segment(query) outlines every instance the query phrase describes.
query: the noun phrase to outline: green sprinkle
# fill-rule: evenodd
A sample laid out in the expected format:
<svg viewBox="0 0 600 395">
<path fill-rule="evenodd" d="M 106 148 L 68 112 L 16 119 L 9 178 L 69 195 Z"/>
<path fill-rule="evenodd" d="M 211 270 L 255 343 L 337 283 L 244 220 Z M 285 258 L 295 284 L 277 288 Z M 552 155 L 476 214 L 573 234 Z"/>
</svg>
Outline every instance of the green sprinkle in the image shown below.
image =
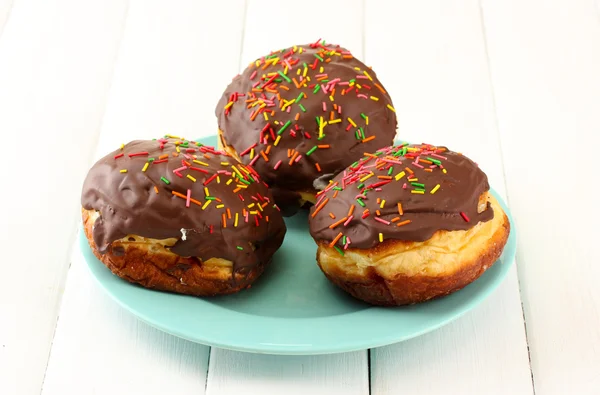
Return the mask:
<svg viewBox="0 0 600 395">
<path fill-rule="evenodd" d="M 250 182 L 246 180 L 239 178 L 238 177 L 238 181 L 239 181 L 247 185 L 250 185 Z"/>
<path fill-rule="evenodd" d="M 326 136 L 324 133 L 322 136 L 317 138 L 319 141 L 325 138 Z"/>
<path fill-rule="evenodd" d="M 334 245 L 334 247 L 341 256 L 344 256 L 344 252 L 341 248 L 336 245 L 335 247 Z"/>
<path fill-rule="evenodd" d="M 293 81 L 282 72 L 283 71 L 278 71 L 278 74 L 289 83 Z"/>
<path fill-rule="evenodd" d="M 363 207 L 365 207 L 366 206 L 364 202 L 363 202 L 361 198 L 357 198 L 359 199 L 356 199 L 359 204 Z"/>
<path fill-rule="evenodd" d="M 361 117 L 366 120 L 366 115 L 363 113 L 361 113 Z"/>
<path fill-rule="evenodd" d="M 331 189 L 341 191 L 343 190 L 341 187 L 337 186 Z"/>
<path fill-rule="evenodd" d="M 208 196 L 204 198 L 207 200 L 216 200 L 216 197 Z"/>
<path fill-rule="evenodd" d="M 295 99 L 296 104 L 297 103 L 303 98 L 303 93 L 298 94 L 300 95 Z"/>
<path fill-rule="evenodd" d="M 358 189 L 362 189 L 363 188 L 365 184 L 363 183 L 359 184 L 357 187 Z"/>
<path fill-rule="evenodd" d="M 316 149 L 317 151 L 317 147 L 316 145 L 314 146 L 308 151 L 307 150 L 306 156 L 310 156 Z"/>
<path fill-rule="evenodd" d="M 365 138 L 364 129 L 361 127 L 359 128 L 361 133 L 362 139 L 363 139 Z"/>
<path fill-rule="evenodd" d="M 281 83 L 282 81 L 282 79 L 278 78 L 274 79 L 273 81 L 277 83 Z"/>
<path fill-rule="evenodd" d="M 390 176 L 393 172 L 393 167 L 389 167 L 391 168 L 389 169 L 387 175 Z"/>
<path fill-rule="evenodd" d="M 415 182 L 411 182 L 411 185 L 418 187 L 424 188 L 425 186 L 424 184 Z"/>
<path fill-rule="evenodd" d="M 313 94 L 316 94 L 320 89 L 320 85 L 318 85 L 320 84 L 316 85 L 315 89 L 313 90 Z"/>
<path fill-rule="evenodd" d="M 356 130 L 355 135 L 357 140 L 361 140 L 359 133 L 359 130 Z"/>
<path fill-rule="evenodd" d="M 152 162 L 156 159 L 152 157 L 150 158 L 148 158 L 148 162 Z"/>
<path fill-rule="evenodd" d="M 161 179 L 164 183 L 168 185 L 169 183 L 170 185 L 170 181 L 164 177 L 161 177 Z"/>
<path fill-rule="evenodd" d="M 356 81 L 356 79 L 353 79 L 349 80 L 349 82 L 350 84 Z"/>
<path fill-rule="evenodd" d="M 344 244 L 345 246 L 346 242 L 347 236 L 346 238 L 345 234 L 342 238 L 342 244 Z"/>
<path fill-rule="evenodd" d="M 283 132 L 292 122 L 291 120 L 288 120 L 284 125 L 277 133 L 279 135 L 281 135 Z"/>
<path fill-rule="evenodd" d="M 306 111 L 305 107 L 301 104 L 299 104 L 299 106 L 303 112 L 307 112 Z"/>
<path fill-rule="evenodd" d="M 441 161 L 430 157 L 427 157 L 427 160 L 429 160 L 434 163 L 438 165 L 441 165 Z"/>
<path fill-rule="evenodd" d="M 360 162 L 356 161 L 349 167 L 354 167 L 358 165 L 358 163 Z"/>
<path fill-rule="evenodd" d="M 243 247 L 239 246 L 237 246 L 235 247 L 239 250 L 243 250 Z"/>
<path fill-rule="evenodd" d="M 313 55 L 322 62 L 323 62 L 323 58 L 316 54 Z"/>
</svg>

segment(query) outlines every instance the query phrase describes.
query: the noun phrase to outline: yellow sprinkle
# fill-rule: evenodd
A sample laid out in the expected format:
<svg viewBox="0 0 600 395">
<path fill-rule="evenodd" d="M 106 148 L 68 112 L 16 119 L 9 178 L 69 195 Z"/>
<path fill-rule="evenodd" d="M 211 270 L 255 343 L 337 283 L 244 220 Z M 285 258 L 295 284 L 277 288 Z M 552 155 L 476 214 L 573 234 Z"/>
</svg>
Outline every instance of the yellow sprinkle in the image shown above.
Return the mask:
<svg viewBox="0 0 600 395">
<path fill-rule="evenodd" d="M 288 68 L 289 69 L 287 65 L 286 65 L 284 69 L 284 73 L 286 76 L 288 72 Z"/>
<path fill-rule="evenodd" d="M 202 211 L 203 210 L 213 201 L 211 200 L 207 200 L 202 207 Z"/>
<path fill-rule="evenodd" d="M 257 205 L 260 211 L 263 211 L 263 207 L 259 204 Z"/>
<path fill-rule="evenodd" d="M 304 67 L 303 73 L 303 77 L 306 77 L 307 73 L 307 67 Z"/>
<path fill-rule="evenodd" d="M 356 83 L 357 88 L 359 89 L 363 88 L 362 87 L 360 84 Z"/>
<path fill-rule="evenodd" d="M 397 181 L 404 177 L 406 172 L 402 171 L 395 176 L 395 180 Z"/>
<path fill-rule="evenodd" d="M 224 204 L 220 204 L 215 207 L 217 208 L 223 208 L 226 206 Z"/>
<path fill-rule="evenodd" d="M 369 125 L 369 117 L 367 116 L 365 117 L 366 125 Z"/>
<path fill-rule="evenodd" d="M 367 175 L 360 179 L 360 183 L 361 182 L 367 181 L 366 180 L 374 175 L 375 174 L 371 172 L 371 173 Z"/>
<path fill-rule="evenodd" d="M 250 214 L 256 215 L 258 212 L 257 210 L 252 210 L 254 211 L 250 211 Z"/>
<path fill-rule="evenodd" d="M 396 112 L 396 110 L 389 104 L 388 103 L 387 107 L 394 112 Z"/>
<path fill-rule="evenodd" d="M 187 176 L 186 174 L 186 177 L 194 182 L 196 182 L 196 178 L 195 178 L 192 176 L 188 174 Z"/>
<path fill-rule="evenodd" d="M 299 49 L 299 53 L 302 53 L 303 51 L 303 47 L 300 47 Z"/>
<path fill-rule="evenodd" d="M 146 171 L 149 165 L 149 162 L 146 162 L 142 170 L 144 172 Z"/>
<path fill-rule="evenodd" d="M 255 203 L 252 203 L 247 206 L 249 208 L 250 208 L 254 207 Z"/>
<path fill-rule="evenodd" d="M 408 178 L 409 183 L 410 182 L 413 182 L 418 181 L 418 178 Z"/>
<path fill-rule="evenodd" d="M 301 71 L 301 70 L 299 67 L 297 70 L 297 75 L 300 75 Z"/>
<path fill-rule="evenodd" d="M 349 122 L 353 127 L 357 127 L 357 124 L 349 117 L 347 118 Z"/>
<path fill-rule="evenodd" d="M 233 181 L 233 179 L 229 179 L 226 184 L 226 185 L 230 185 Z"/>
<path fill-rule="evenodd" d="M 237 227 L 238 223 L 238 217 L 239 215 L 236 211 L 234 223 L 234 227 Z"/>
<path fill-rule="evenodd" d="M 274 143 L 274 146 L 277 146 L 281 138 L 281 135 L 278 135 Z"/>
<path fill-rule="evenodd" d="M 119 171 L 121 172 L 119 173 L 127 173 L 127 169 L 123 169 Z"/>
<path fill-rule="evenodd" d="M 120 146 L 120 149 L 123 150 L 124 149 L 124 145 L 123 142 Z"/>
<path fill-rule="evenodd" d="M 382 209 L 383 209 L 386 201 L 384 198 L 381 202 L 380 207 Z"/>
<path fill-rule="evenodd" d="M 442 169 L 443 173 L 446 174 L 447 172 L 447 170 L 446 169 Z"/>
<path fill-rule="evenodd" d="M 334 99 L 333 95 L 330 95 L 329 97 L 330 101 L 332 101 L 333 103 Z"/>
<path fill-rule="evenodd" d="M 322 65 L 320 68 L 320 71 L 318 72 L 323 73 L 324 69 Z"/>
<path fill-rule="evenodd" d="M 204 166 L 208 166 L 208 164 L 204 162 L 196 160 L 193 160 L 193 162 Z"/>
<path fill-rule="evenodd" d="M 207 187 L 204 187 L 205 196 L 210 196 L 209 193 L 209 191 Z"/>
<path fill-rule="evenodd" d="M 374 96 L 370 96 L 370 99 L 374 101 L 379 101 L 379 98 Z"/>
<path fill-rule="evenodd" d="M 239 188 L 245 189 L 249 186 L 241 184 L 240 184 L 235 185 Z"/>
<path fill-rule="evenodd" d="M 250 157 L 250 159 L 253 159 L 255 154 L 255 151 L 253 147 L 251 150 Z"/>
<path fill-rule="evenodd" d="M 218 176 L 216 177 L 217 183 L 218 184 L 220 184 L 220 177 Z"/>
<path fill-rule="evenodd" d="M 311 80 L 310 76 L 306 76 L 306 79 L 309 83 Z"/>
<path fill-rule="evenodd" d="M 168 134 L 166 136 L 169 138 L 179 139 L 183 139 L 182 137 Z"/>
<path fill-rule="evenodd" d="M 228 166 L 231 164 L 228 162 L 221 162 L 220 164 L 223 166 Z"/>
<path fill-rule="evenodd" d="M 251 174 L 249 170 L 247 170 L 244 166 L 240 166 L 241 170 L 245 172 L 245 173 L 249 175 Z"/>
<path fill-rule="evenodd" d="M 180 152 L 179 146 L 176 146 L 176 150 L 179 154 Z"/>
<path fill-rule="evenodd" d="M 383 242 L 383 234 L 381 233 L 379 233 L 379 242 Z"/>
<path fill-rule="evenodd" d="M 268 121 L 269 120 L 268 116 L 266 112 L 263 112 L 263 114 L 265 121 Z"/>
<path fill-rule="evenodd" d="M 438 184 L 429 192 L 432 194 L 433 194 L 440 188 L 440 184 Z"/>
<path fill-rule="evenodd" d="M 424 194 L 424 191 L 420 190 L 411 190 L 411 193 L 416 194 Z"/>
<path fill-rule="evenodd" d="M 231 107 L 234 103 L 235 102 L 231 101 L 224 107 L 225 110 Z"/>
<path fill-rule="evenodd" d="M 372 77 L 366 72 L 368 71 L 363 71 L 363 74 L 368 77 L 368 79 L 372 81 Z"/>
<path fill-rule="evenodd" d="M 336 120 L 331 120 L 327 123 L 332 124 L 339 123 L 343 120 L 339 119 L 334 119 Z"/>
<path fill-rule="evenodd" d="M 231 166 L 234 171 L 243 179 L 244 177 L 244 175 L 239 171 L 235 165 L 233 165 Z"/>
</svg>

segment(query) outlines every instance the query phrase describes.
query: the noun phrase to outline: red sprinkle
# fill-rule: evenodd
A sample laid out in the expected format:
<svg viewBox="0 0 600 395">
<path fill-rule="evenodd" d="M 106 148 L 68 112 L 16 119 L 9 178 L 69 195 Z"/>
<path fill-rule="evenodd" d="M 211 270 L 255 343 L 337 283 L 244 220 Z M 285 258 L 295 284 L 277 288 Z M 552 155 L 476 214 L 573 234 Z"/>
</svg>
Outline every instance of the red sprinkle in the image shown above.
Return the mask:
<svg viewBox="0 0 600 395">
<path fill-rule="evenodd" d="M 466 222 L 470 222 L 470 220 L 468 216 L 463 212 L 460 212 L 460 214 L 462 217 Z"/>
</svg>

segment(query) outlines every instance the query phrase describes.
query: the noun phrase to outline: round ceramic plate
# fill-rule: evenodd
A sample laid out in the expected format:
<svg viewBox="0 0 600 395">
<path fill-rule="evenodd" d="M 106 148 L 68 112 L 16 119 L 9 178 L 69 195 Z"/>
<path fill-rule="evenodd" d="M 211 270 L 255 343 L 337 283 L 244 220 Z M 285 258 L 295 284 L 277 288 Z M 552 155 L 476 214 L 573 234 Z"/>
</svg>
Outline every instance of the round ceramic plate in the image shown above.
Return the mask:
<svg viewBox="0 0 600 395">
<path fill-rule="evenodd" d="M 386 345 L 415 337 L 440 327 L 456 319 L 483 301 L 505 278 L 514 261 L 516 246 L 514 223 L 504 202 L 496 192 L 492 191 L 506 212 L 511 222 L 511 232 L 502 257 L 477 280 L 460 291 L 443 298 L 412 306 L 392 308 L 373 307 L 353 299 L 327 281 L 315 262 L 316 246 L 308 232 L 307 212 L 285 219 L 288 229 L 284 243 L 263 275 L 251 288 L 230 296 L 202 298 L 153 291 L 129 283 L 112 274 L 93 254 L 82 229 L 79 233 L 80 248 L 93 275 L 105 290 L 121 305 L 145 322 L 168 333 L 199 343 L 241 351 L 274 354 L 322 354 L 352 351 Z M 216 145 L 216 137 L 200 140 L 209 145 Z"/>
</svg>

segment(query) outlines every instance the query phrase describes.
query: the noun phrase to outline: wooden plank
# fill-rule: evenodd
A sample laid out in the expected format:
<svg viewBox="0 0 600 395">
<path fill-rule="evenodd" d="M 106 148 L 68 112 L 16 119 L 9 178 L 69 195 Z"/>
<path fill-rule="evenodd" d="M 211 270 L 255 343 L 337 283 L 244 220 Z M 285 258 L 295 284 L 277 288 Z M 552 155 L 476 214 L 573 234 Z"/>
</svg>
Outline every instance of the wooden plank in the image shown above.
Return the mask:
<svg viewBox="0 0 600 395">
<path fill-rule="evenodd" d="M 126 26 L 95 157 L 102 156 L 122 143 L 137 138 L 152 138 L 168 133 L 184 134 L 190 138 L 216 133 L 214 106 L 222 88 L 235 73 L 239 62 L 243 12 L 243 1 L 214 4 L 209 17 L 203 3 L 194 1 L 171 2 L 151 1 L 130 1 Z M 118 307 L 91 283 L 84 263 L 77 255 L 68 279 L 67 289 L 44 387 L 44 395 L 71 393 L 125 393 L 163 394 L 167 392 L 196 395 L 204 393 L 209 348 L 178 339 L 154 330 Z"/>
<path fill-rule="evenodd" d="M 14 3 L 0 40 L 0 128 L 5 146 L 2 157 L 5 168 L 4 176 L 2 225 L 0 229 L 0 249 L 3 253 L 3 278 L 7 279 L 0 289 L 0 314 L 3 323 L 0 328 L 0 394 L 31 394 L 40 392 L 68 267 L 69 251 L 72 244 L 78 210 L 80 186 L 96 140 L 122 31 L 126 8 L 122 2 L 83 3 L 75 0 L 61 0 L 50 2 L 21 0 Z M 2 2 L 2 11 L 7 12 L 6 2 Z"/>
<path fill-rule="evenodd" d="M 311 394 L 319 395 L 342 394 L 347 395 L 359 394 L 363 395 L 368 394 L 368 373 L 365 363 L 365 352 L 357 352 L 320 356 L 286 356 L 253 354 L 230 351 L 212 347 L 207 386 L 207 395 L 236 395 L 240 394 L 275 395 L 285 394 L 292 395 L 300 395 Z"/>
<path fill-rule="evenodd" d="M 207 387 L 207 394 L 223 395 L 240 393 L 265 395 L 272 394 L 359 394 L 368 394 L 367 351 L 325 356 L 312 356 L 294 357 L 247 354 L 213 348 L 210 360 Z M 363 7 L 361 0 L 324 2 L 316 0 L 304 1 L 301 6 L 299 4 L 272 0 L 264 1 L 248 1 L 243 45 L 241 69 L 249 62 L 271 51 L 292 45 L 313 42 L 320 38 L 333 43 L 338 43 L 348 48 L 358 57 L 362 57 Z M 334 18 L 335 23 L 326 21 L 328 17 Z M 272 23 L 265 23 L 266 15 Z M 314 17 L 309 17 L 307 13 L 313 12 Z"/>
<path fill-rule="evenodd" d="M 491 186 L 504 195 L 504 179 L 492 94 L 478 2 L 454 0 L 421 2 L 404 1 L 388 2 L 368 2 L 366 10 L 366 60 L 374 69 L 391 94 L 399 116 L 399 136 L 409 141 L 444 144 L 473 158 L 488 175 Z M 491 297 L 473 311 L 450 325 L 430 334 L 397 345 L 371 350 L 371 388 L 373 394 L 517 393 L 522 394 L 532 393 L 526 341 L 516 272 L 513 268 L 507 279 Z"/>
<path fill-rule="evenodd" d="M 2 33 L 5 25 L 8 20 L 12 8 L 13 0 L 1 0 L 0 3 L 0 38 L 2 35 Z"/>
<path fill-rule="evenodd" d="M 592 1 L 527 1 L 483 2 L 482 7 L 500 128 L 509 196 L 520 237 L 520 247 L 518 253 L 519 271 L 536 394 L 598 394 L 600 389 L 600 290 L 598 283 L 600 272 L 595 247 L 598 241 L 596 224 L 600 221 L 595 184 L 598 180 L 595 150 L 600 143 L 600 14 Z M 544 156 L 532 167 L 532 155 Z"/>
</svg>

